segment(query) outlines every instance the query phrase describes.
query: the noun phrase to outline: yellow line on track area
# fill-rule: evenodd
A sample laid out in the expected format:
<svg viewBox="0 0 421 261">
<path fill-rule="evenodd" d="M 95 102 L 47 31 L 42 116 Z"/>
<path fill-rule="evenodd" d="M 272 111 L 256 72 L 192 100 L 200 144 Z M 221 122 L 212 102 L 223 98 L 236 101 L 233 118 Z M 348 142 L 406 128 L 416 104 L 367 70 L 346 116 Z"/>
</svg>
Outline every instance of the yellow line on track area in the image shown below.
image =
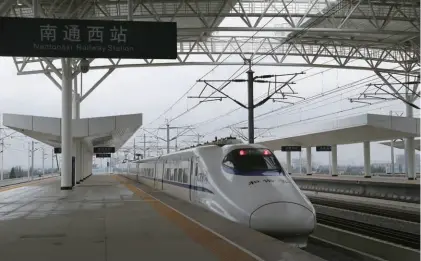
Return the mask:
<svg viewBox="0 0 421 261">
<path fill-rule="evenodd" d="M 225 239 L 199 225 L 194 222 L 165 204 L 134 185 L 127 179 L 113 175 L 119 182 L 123 184 L 131 191 L 135 194 L 148 202 L 160 215 L 164 216 L 179 227 L 193 240 L 212 252 L 214 254 L 221 260 L 237 261 L 251 261 L 262 260 L 259 258 L 254 258 L 243 250 L 229 242 Z"/>
<path fill-rule="evenodd" d="M 46 183 L 49 181 L 53 181 L 51 179 L 56 177 L 49 177 L 44 179 L 31 181 L 20 183 L 19 184 L 2 187 L 0 187 L 0 192 L 3 192 L 18 188 L 24 187 L 27 186 L 31 186 L 39 184 Z"/>
</svg>

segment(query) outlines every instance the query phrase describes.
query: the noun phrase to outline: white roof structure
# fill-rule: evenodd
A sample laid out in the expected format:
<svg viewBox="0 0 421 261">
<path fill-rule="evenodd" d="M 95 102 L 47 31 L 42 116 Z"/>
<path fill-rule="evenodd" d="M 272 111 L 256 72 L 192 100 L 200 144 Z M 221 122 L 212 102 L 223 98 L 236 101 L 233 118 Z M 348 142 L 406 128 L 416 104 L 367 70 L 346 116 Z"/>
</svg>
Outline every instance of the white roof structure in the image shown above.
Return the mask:
<svg viewBox="0 0 421 261">
<path fill-rule="evenodd" d="M 396 140 L 398 141 L 394 141 L 394 148 L 403 149 L 405 148 L 405 145 L 403 140 Z M 419 151 L 420 151 L 420 139 L 415 139 L 414 142 L 414 148 Z M 389 141 L 387 142 L 381 142 L 380 144 L 388 146 L 391 146 L 391 142 Z"/>
<path fill-rule="evenodd" d="M 131 114 L 125 115 L 103 117 L 75 119 L 72 120 L 72 137 L 82 139 L 92 153 L 94 147 L 113 147 L 117 150 L 135 133 L 142 124 L 142 114 Z M 61 147 L 61 118 L 34 116 L 11 114 L 3 114 L 3 125 L 46 144 L 55 147 Z"/>
<path fill-rule="evenodd" d="M 279 139 L 257 142 L 258 143 L 264 145 L 273 150 L 280 150 L 281 146 L 296 145 L 306 147 L 310 146 L 342 144 L 348 144 L 357 143 L 365 141 L 381 141 L 407 137 L 420 137 L 420 118 L 411 118 L 372 114 L 364 114 L 362 115 L 331 121 L 321 122 L 317 124 L 309 124 L 301 128 L 296 125 L 289 126 L 282 129 L 283 136 Z"/>
</svg>

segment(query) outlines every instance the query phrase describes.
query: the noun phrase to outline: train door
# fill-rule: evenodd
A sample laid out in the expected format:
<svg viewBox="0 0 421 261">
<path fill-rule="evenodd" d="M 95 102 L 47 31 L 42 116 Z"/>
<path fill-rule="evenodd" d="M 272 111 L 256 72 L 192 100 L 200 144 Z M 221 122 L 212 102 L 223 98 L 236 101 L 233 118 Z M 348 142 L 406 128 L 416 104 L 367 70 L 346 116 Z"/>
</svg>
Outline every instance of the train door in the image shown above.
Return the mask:
<svg viewBox="0 0 421 261">
<path fill-rule="evenodd" d="M 136 176 L 136 181 L 139 182 L 140 168 L 139 163 L 136 163 L 136 168 L 135 172 Z"/>
<path fill-rule="evenodd" d="M 166 171 L 165 164 L 166 166 L 166 161 L 163 161 L 162 171 L 161 182 L 161 190 L 163 190 L 164 178 L 165 174 L 166 176 Z"/>
<path fill-rule="evenodd" d="M 191 186 L 190 193 L 191 193 L 190 197 L 192 202 L 197 202 L 198 198 L 197 182 L 198 172 L 199 165 L 198 167 L 199 162 L 198 157 L 193 157 L 191 163 L 192 166 L 190 174 L 190 188 Z"/>
<path fill-rule="evenodd" d="M 193 191 L 192 182 L 193 178 L 194 164 L 194 158 L 192 158 L 190 159 L 189 176 L 189 198 L 191 202 L 192 200 L 192 195 Z"/>
<path fill-rule="evenodd" d="M 154 182 L 154 186 L 153 186 L 155 190 L 157 188 L 158 176 L 159 178 L 158 174 L 159 170 L 158 171 L 159 163 L 158 161 L 157 164 L 156 162 L 153 166 L 155 167 L 151 170 L 155 173 L 153 173 Z"/>
</svg>

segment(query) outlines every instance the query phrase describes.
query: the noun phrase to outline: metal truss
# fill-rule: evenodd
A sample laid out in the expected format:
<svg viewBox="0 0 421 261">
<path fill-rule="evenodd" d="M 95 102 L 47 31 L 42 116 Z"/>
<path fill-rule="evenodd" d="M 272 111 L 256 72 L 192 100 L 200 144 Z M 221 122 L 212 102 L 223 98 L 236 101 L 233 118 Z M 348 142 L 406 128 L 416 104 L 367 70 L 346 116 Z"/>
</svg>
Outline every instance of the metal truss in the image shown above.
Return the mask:
<svg viewBox="0 0 421 261">
<path fill-rule="evenodd" d="M 176 60 L 139 60 L 135 62 L 127 60 L 117 60 L 91 59 L 91 70 L 108 69 L 101 82 L 117 68 L 161 66 L 203 65 L 243 65 L 244 59 L 251 59 L 254 66 L 285 66 L 334 68 L 371 70 L 383 73 L 417 73 L 420 59 L 420 0 L 339 0 L 335 1 L 317 0 L 204 0 L 153 1 L 147 0 L 18 0 L 0 0 L 0 15 L 27 17 L 35 16 L 57 18 L 158 21 L 176 21 L 178 26 L 178 56 Z M 14 61 L 19 75 L 44 73 L 60 89 L 61 64 L 50 58 L 39 58 L 15 57 Z M 73 68 L 73 78 L 79 74 L 78 59 L 74 59 Z M 223 23 L 224 18 L 234 22 L 236 27 L 227 27 Z"/>
<path fill-rule="evenodd" d="M 406 74 L 401 75 L 401 74 L 384 73 L 376 72 L 376 73 L 383 83 L 372 83 L 368 84 L 366 89 L 355 98 L 349 98 L 350 102 L 354 102 L 371 104 L 371 100 L 400 100 L 406 104 L 417 109 L 421 109 L 414 102 L 420 98 L 420 92 L 418 89 L 420 82 L 420 75 L 413 76 Z"/>
</svg>

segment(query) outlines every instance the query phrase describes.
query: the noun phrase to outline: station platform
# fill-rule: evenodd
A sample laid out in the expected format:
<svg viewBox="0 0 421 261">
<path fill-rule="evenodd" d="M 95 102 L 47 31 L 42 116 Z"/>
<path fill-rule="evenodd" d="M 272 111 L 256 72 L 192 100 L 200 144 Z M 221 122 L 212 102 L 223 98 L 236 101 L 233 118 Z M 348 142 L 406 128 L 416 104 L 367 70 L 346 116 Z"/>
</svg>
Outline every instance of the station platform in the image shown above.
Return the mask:
<svg viewBox="0 0 421 261">
<path fill-rule="evenodd" d="M 59 174 L 55 173 L 51 174 L 46 174 L 41 176 L 27 177 L 18 178 L 12 179 L 7 179 L 0 181 L 0 188 L 17 184 L 25 183 L 31 181 L 41 180 L 59 176 Z"/>
<path fill-rule="evenodd" d="M 345 175 L 333 176 L 325 174 L 306 175 L 304 174 L 292 174 L 291 176 L 302 191 L 311 191 L 355 196 L 359 197 L 383 199 L 392 201 L 413 203 L 420 204 L 420 180 L 409 180 L 405 178 L 391 177 L 382 177 L 374 176 L 371 178 L 364 178 L 364 176 L 358 175 Z"/>
<path fill-rule="evenodd" d="M 409 180 L 405 177 L 393 177 L 375 176 L 371 176 L 371 178 L 366 178 L 362 175 L 342 175 L 334 176 L 327 174 L 314 174 L 310 175 L 302 174 L 297 174 L 293 173 L 291 176 L 295 179 L 322 180 L 332 180 L 349 181 L 353 182 L 358 181 L 372 183 L 385 183 L 408 184 L 415 184 L 419 185 L 421 180 Z"/>
<path fill-rule="evenodd" d="M 86 260 L 92 261 L 101 260 L 113 261 L 132 260 L 239 260 L 243 261 L 254 260 L 281 260 L 324 261 L 322 259 L 244 226 L 237 224 L 197 207 L 162 193 L 151 190 L 144 186 L 117 175 L 93 175 L 70 191 L 60 190 L 60 180 L 56 177 L 13 186 L 0 188 L 0 251 L 2 260 L 24 261 L 29 260 L 59 260 L 63 261 Z"/>
</svg>

